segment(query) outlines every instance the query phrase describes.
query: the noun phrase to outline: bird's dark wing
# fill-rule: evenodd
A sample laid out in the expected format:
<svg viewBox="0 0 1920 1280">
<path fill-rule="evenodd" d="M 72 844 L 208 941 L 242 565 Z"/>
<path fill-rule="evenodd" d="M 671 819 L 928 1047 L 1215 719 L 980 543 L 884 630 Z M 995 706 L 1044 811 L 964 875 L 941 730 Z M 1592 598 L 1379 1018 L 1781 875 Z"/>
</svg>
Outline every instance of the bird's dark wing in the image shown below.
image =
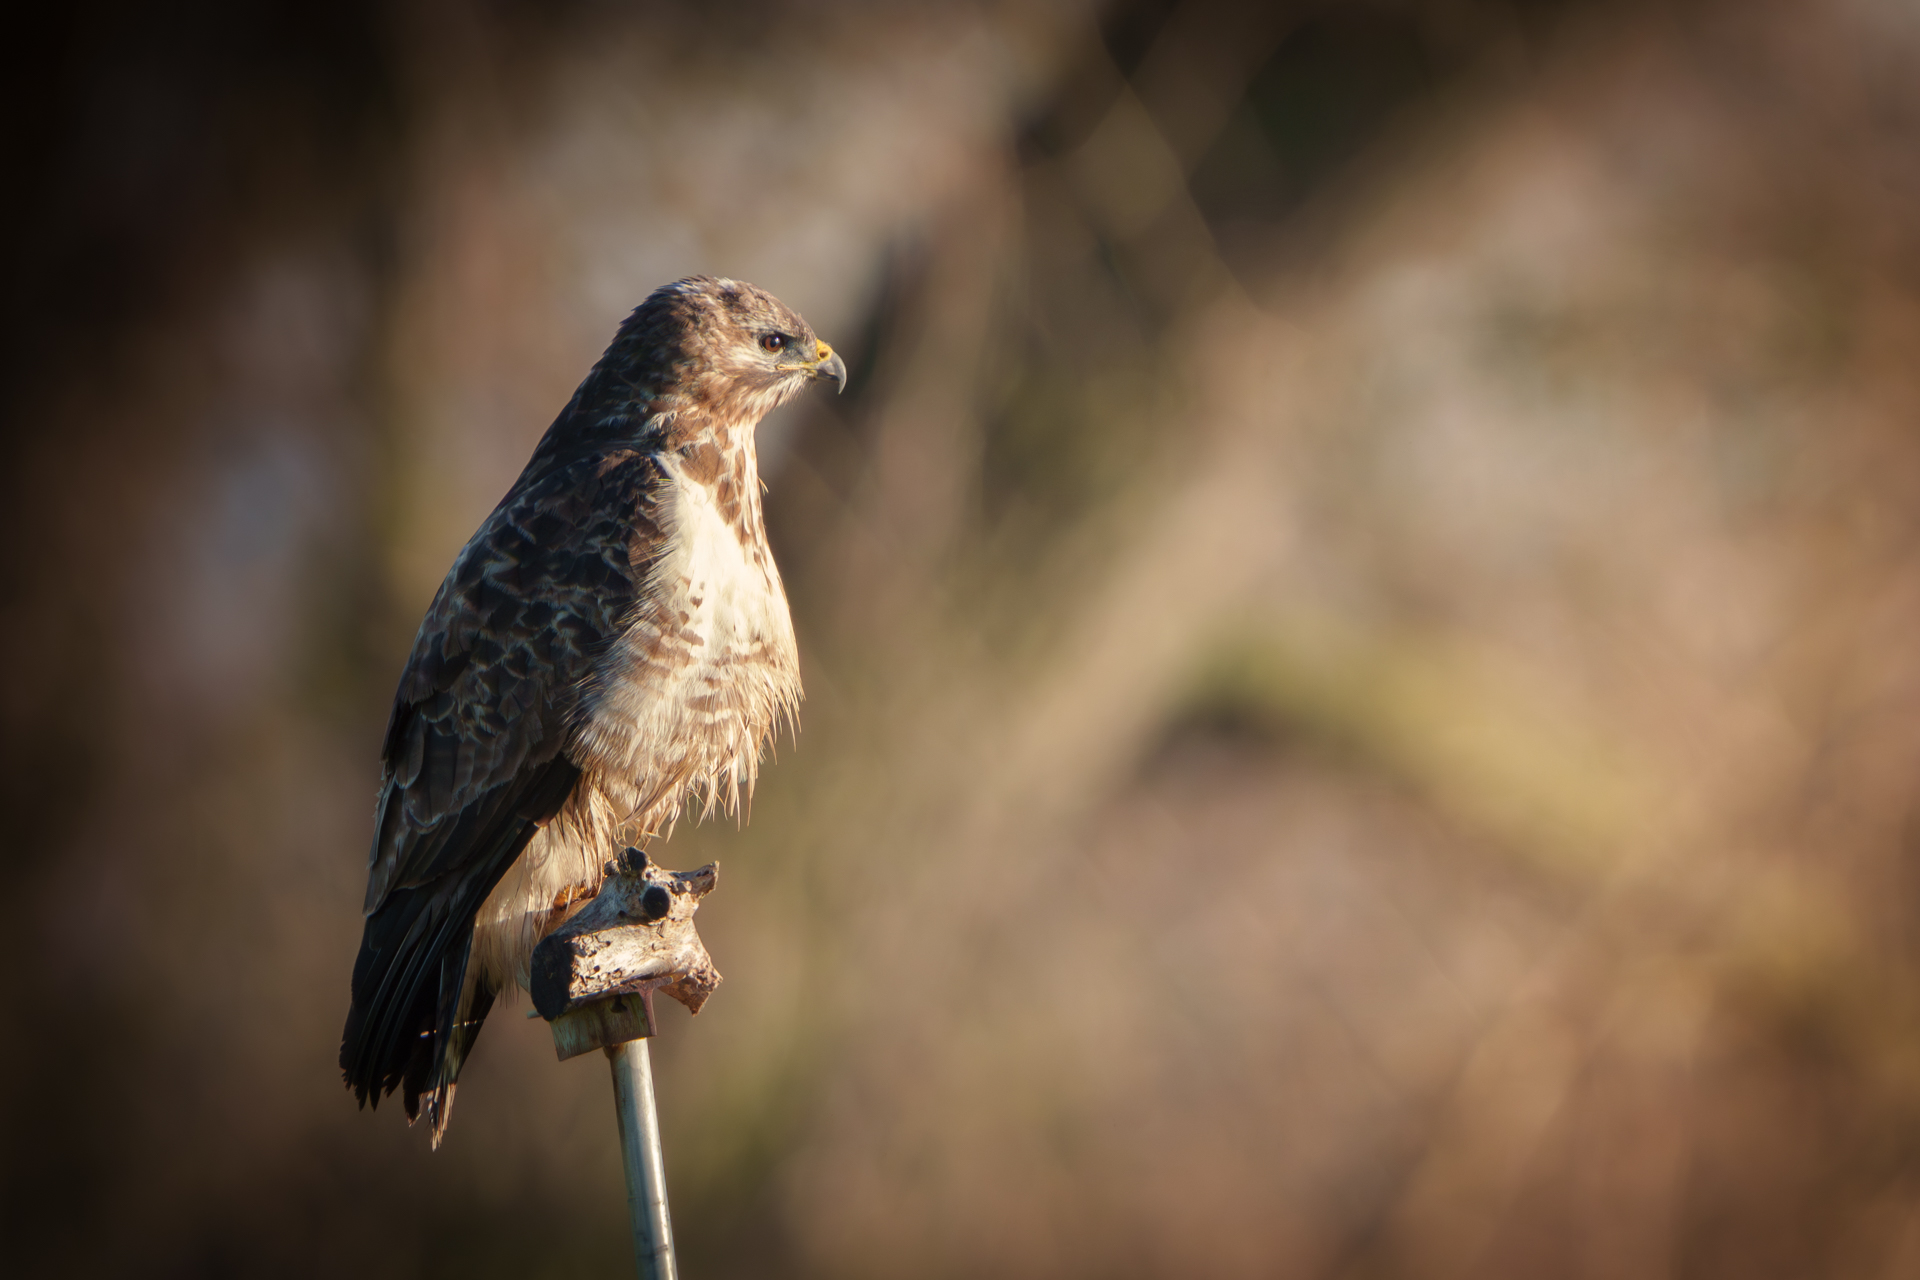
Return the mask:
<svg viewBox="0 0 1920 1280">
<path fill-rule="evenodd" d="M 459 555 L 428 611 L 400 683 L 385 739 L 365 907 L 366 921 L 340 1057 L 347 1080 L 363 1103 L 404 1084 L 407 1114 L 416 1115 L 421 1091 L 451 1084 L 443 1078 L 477 910 L 544 821 L 559 813 L 580 776 L 565 751 L 591 667 L 627 621 L 662 541 L 658 509 L 665 475 L 649 453 L 620 449 L 547 460 L 524 475 Z M 479 992 L 454 1044 L 456 1069 L 493 996 Z"/>
</svg>

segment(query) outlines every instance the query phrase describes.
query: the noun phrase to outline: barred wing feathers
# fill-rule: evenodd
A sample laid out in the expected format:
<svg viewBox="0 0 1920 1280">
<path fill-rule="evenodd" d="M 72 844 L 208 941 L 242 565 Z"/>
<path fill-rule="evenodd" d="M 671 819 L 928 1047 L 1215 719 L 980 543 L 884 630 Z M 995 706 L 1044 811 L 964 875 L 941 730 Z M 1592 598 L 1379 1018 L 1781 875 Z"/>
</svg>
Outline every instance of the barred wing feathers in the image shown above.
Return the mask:
<svg viewBox="0 0 1920 1280">
<path fill-rule="evenodd" d="M 439 1125 L 454 1071 L 476 1037 L 494 992 L 475 991 L 468 1010 L 460 1010 L 476 911 L 543 824 L 561 812 L 582 774 L 568 753 L 593 669 L 631 616 L 662 541 L 658 512 L 665 475 L 652 455 L 629 450 L 595 451 L 564 459 L 542 451 L 458 557 L 428 611 L 401 679 L 387 731 L 365 903 L 366 921 L 341 1053 L 341 1067 L 362 1104 L 402 1087 L 408 1116 L 416 1116 L 423 1091 Z"/>
</svg>

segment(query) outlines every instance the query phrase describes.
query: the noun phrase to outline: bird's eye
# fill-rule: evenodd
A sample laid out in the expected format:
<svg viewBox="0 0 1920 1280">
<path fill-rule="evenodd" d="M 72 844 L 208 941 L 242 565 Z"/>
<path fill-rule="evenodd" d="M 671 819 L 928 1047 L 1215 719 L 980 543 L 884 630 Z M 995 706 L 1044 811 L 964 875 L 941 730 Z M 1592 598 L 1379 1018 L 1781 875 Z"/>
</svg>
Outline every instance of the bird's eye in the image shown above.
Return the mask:
<svg viewBox="0 0 1920 1280">
<path fill-rule="evenodd" d="M 770 333 L 763 336 L 760 341 L 760 345 L 769 352 L 777 353 L 784 349 L 790 341 L 786 335 L 778 333 Z"/>
</svg>

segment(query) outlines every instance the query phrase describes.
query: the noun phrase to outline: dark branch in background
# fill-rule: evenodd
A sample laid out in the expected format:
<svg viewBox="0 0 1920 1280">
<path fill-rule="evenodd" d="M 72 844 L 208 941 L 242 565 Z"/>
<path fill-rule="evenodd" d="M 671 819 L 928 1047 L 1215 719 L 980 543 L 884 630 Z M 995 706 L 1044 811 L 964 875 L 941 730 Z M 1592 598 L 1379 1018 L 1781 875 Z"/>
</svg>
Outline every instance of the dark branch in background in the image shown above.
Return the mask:
<svg viewBox="0 0 1920 1280">
<path fill-rule="evenodd" d="M 1553 39 L 1562 18 L 1589 7 L 1583 0 L 1468 0 L 1450 5 L 1393 0 L 1311 0 L 1290 4 L 1141 0 L 1105 10 L 1100 35 L 1044 107 L 1023 124 L 1016 149 L 1026 167 L 1035 238 L 1071 225 L 1084 243 L 1034 247 L 1072 265 L 1074 280 L 1037 283 L 1025 278 L 1008 302 L 1007 345 L 993 362 L 1008 372 L 990 388 L 981 489 L 990 515 L 1016 540 L 1070 524 L 1110 494 L 1106 477 L 1127 473 L 1145 440 L 1075 422 L 1089 368 L 1120 381 L 1158 382 L 1151 352 L 1194 302 L 1193 238 L 1205 237 L 1201 255 L 1224 263 L 1240 286 L 1257 295 L 1290 261 L 1310 261 L 1322 241 L 1308 212 L 1324 196 L 1452 92 L 1501 58 L 1522 57 Z M 1203 225 L 1176 209 L 1132 235 L 1117 235 L 1072 183 L 1069 171 L 1124 97 L 1132 94 L 1185 174 L 1182 194 Z M 1056 373 L 1073 368 L 1073 385 L 1060 385 Z"/>
</svg>

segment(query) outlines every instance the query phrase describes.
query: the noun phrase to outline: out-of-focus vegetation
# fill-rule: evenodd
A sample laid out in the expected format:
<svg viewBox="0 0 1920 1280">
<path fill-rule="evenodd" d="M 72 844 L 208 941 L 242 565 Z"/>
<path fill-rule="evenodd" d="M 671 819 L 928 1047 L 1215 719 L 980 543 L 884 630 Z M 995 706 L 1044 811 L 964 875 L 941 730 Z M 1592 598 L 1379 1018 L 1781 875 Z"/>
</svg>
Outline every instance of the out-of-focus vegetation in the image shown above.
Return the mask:
<svg viewBox="0 0 1920 1280">
<path fill-rule="evenodd" d="M 6 929 L 14 1031 L 4 1061 L 8 1274 L 570 1275 L 627 1265 L 610 1089 L 597 1058 L 555 1064 L 543 1025 L 495 1012 L 438 1155 L 391 1110 L 356 1114 L 333 1065 L 358 917 L 378 739 L 397 670 L 430 591 L 626 310 L 657 283 L 700 270 L 752 278 L 799 308 L 856 366 L 848 396 L 800 404 L 762 429 L 769 518 L 801 633 L 809 702 L 741 827 L 682 828 L 656 857 L 726 867 L 701 923 L 728 985 L 657 1044 L 677 1230 L 690 1276 L 1899 1277 L 1920 1274 L 1920 320 L 1920 16 L 1871 0 L 1658 4 L 1449 0 L 957 5 L 224 6 L 91 5 L 40 14 L 11 41 L 6 378 Z"/>
</svg>

